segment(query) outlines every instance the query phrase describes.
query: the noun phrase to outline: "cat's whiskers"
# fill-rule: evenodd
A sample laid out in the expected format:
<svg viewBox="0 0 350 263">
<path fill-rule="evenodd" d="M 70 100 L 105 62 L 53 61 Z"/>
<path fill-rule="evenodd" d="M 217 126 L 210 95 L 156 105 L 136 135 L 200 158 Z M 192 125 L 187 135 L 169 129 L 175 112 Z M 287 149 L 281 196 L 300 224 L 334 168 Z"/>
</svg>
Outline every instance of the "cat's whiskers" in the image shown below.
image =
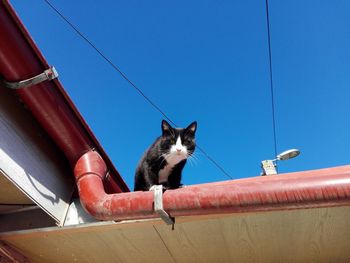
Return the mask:
<svg viewBox="0 0 350 263">
<path fill-rule="evenodd" d="M 191 152 L 189 155 L 190 157 L 198 161 L 199 161 L 199 157 L 197 155 L 199 154 L 196 152 Z"/>
<path fill-rule="evenodd" d="M 193 159 L 189 157 L 189 158 L 186 159 L 188 160 L 190 165 L 193 167 L 195 166 L 195 162 L 194 164 Z"/>
<path fill-rule="evenodd" d="M 162 154 L 158 157 L 158 161 L 160 158 L 166 158 L 169 154 L 169 152 L 167 152 Z"/>
<path fill-rule="evenodd" d="M 194 156 L 198 158 L 198 155 L 204 156 L 206 155 L 199 151 L 195 151 L 197 152 L 193 152 L 192 154 L 196 155 Z"/>
<path fill-rule="evenodd" d="M 165 161 L 169 158 L 170 154 L 169 152 L 165 152 L 167 153 L 163 153 L 163 154 L 159 156 L 158 161 L 160 158 L 164 158 L 163 159 L 160 164 L 159 166 L 161 166 L 163 163 Z"/>
<path fill-rule="evenodd" d="M 198 157 L 196 156 L 194 152 L 188 154 L 188 158 L 186 159 L 188 159 L 190 164 L 194 166 L 197 165 L 198 165 L 198 161 L 199 161 Z"/>
</svg>

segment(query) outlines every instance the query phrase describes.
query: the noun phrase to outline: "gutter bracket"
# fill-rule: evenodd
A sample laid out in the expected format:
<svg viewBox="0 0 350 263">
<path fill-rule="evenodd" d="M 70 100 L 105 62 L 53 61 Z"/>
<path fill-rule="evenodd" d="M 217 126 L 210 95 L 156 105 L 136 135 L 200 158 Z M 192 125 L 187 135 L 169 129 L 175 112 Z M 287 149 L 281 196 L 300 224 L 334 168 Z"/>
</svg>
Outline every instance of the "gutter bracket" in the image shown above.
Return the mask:
<svg viewBox="0 0 350 263">
<path fill-rule="evenodd" d="M 153 185 L 150 190 L 152 191 L 153 189 L 154 193 L 154 209 L 155 211 L 167 225 L 172 225 L 174 230 L 175 219 L 176 218 L 172 217 L 164 210 L 163 205 L 163 186 L 161 185 Z"/>
<path fill-rule="evenodd" d="M 47 80 L 49 81 L 54 79 L 58 77 L 58 73 L 55 68 L 53 66 L 46 70 L 42 73 L 31 78 L 23 80 L 16 82 L 10 82 L 3 80 L 5 79 L 0 79 L 0 83 L 4 85 L 6 87 L 12 89 L 16 89 L 14 90 L 30 87 L 40 83 Z"/>
</svg>

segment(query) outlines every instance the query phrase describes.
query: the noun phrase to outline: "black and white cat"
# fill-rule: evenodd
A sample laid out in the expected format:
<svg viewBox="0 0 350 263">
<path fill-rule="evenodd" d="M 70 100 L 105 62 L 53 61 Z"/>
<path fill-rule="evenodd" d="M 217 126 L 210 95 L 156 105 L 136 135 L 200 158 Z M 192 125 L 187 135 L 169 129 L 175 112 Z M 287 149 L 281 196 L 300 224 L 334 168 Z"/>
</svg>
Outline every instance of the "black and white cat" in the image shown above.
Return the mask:
<svg viewBox="0 0 350 263">
<path fill-rule="evenodd" d="M 151 186 L 162 184 L 165 189 L 175 189 L 181 187 L 181 176 L 182 170 L 185 165 L 187 160 L 193 153 L 195 149 L 195 134 L 197 127 L 197 122 L 193 122 L 186 128 L 172 128 L 169 123 L 163 120 L 161 125 L 162 129 L 162 135 L 156 139 L 156 140 L 144 154 L 141 159 L 136 170 L 135 177 L 134 191 L 142 190 L 145 191 L 152 190 Z"/>
</svg>

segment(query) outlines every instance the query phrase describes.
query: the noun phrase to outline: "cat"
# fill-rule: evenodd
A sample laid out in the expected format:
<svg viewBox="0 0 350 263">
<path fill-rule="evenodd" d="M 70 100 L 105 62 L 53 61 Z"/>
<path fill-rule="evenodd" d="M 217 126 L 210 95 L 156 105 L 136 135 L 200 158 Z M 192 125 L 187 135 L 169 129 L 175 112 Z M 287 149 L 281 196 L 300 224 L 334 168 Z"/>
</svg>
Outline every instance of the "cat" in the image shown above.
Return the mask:
<svg viewBox="0 0 350 263">
<path fill-rule="evenodd" d="M 181 187 L 181 174 L 187 160 L 194 152 L 196 144 L 195 141 L 195 134 L 197 127 L 197 122 L 195 121 L 190 124 L 187 128 L 174 128 L 166 121 L 162 119 L 161 127 L 162 131 L 162 135 L 156 139 L 154 143 L 150 147 L 143 155 L 136 169 L 135 178 L 134 191 L 138 191 L 140 190 L 145 191 L 152 190 L 154 185 L 163 185 L 163 189 L 175 189 Z"/>
</svg>

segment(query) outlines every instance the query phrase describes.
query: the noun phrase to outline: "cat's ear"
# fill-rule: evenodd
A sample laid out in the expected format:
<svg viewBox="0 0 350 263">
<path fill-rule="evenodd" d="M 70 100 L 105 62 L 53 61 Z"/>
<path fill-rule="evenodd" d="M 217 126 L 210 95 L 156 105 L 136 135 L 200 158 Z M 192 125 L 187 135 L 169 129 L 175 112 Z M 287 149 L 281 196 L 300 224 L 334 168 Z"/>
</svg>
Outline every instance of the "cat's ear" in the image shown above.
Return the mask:
<svg viewBox="0 0 350 263">
<path fill-rule="evenodd" d="M 186 129 L 187 132 L 194 135 L 196 131 L 197 127 L 197 122 L 195 121 L 191 123 Z"/>
<path fill-rule="evenodd" d="M 163 135 L 170 134 L 172 129 L 172 128 L 168 122 L 164 120 L 162 120 L 161 129 L 162 127 L 162 133 Z"/>
</svg>

